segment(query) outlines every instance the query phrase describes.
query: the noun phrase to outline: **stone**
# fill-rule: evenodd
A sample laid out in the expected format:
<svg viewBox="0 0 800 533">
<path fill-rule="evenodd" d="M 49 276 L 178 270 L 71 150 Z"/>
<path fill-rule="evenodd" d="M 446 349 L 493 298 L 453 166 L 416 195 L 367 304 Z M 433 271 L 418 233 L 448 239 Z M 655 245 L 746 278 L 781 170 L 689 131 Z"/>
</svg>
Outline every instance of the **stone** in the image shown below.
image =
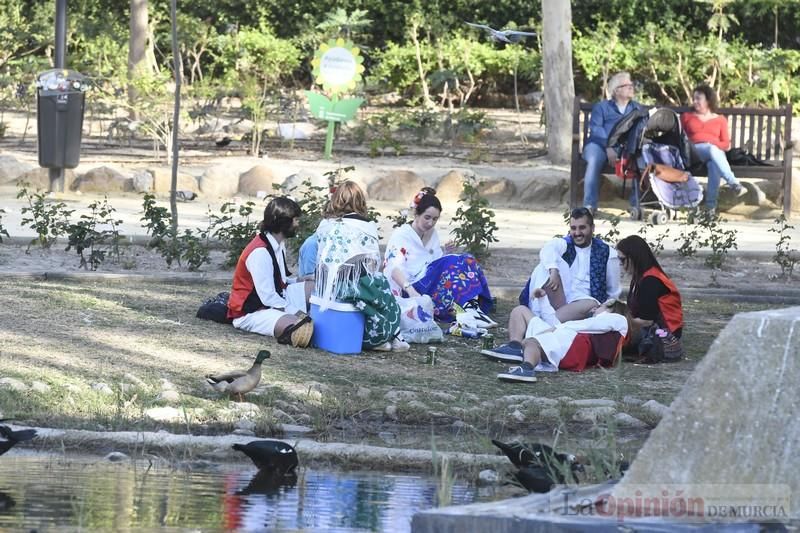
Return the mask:
<svg viewBox="0 0 800 533">
<path fill-rule="evenodd" d="M 526 186 L 520 188 L 516 197 L 517 202 L 521 205 L 532 207 L 556 207 L 561 206 L 566 202 L 569 189 L 570 177 L 568 171 L 551 168 L 544 168 L 533 171 Z"/>
<path fill-rule="evenodd" d="M 199 187 L 201 192 L 207 196 L 217 198 L 229 198 L 233 197 L 237 194 L 239 186 L 239 173 L 233 168 L 223 165 L 219 165 L 208 168 L 202 175 L 199 180 Z"/>
<path fill-rule="evenodd" d="M 477 395 L 473 393 L 466 392 L 462 393 L 462 398 L 467 401 L 470 402 L 476 402 L 480 399 L 478 395 Z"/>
<path fill-rule="evenodd" d="M 406 401 L 415 400 L 418 394 L 412 391 L 400 390 L 390 390 L 384 395 L 384 399 L 390 402 Z"/>
<path fill-rule="evenodd" d="M 154 407 L 156 408 L 151 408 L 144 411 L 145 416 L 157 422 L 178 422 L 184 420 L 183 410 L 172 407 Z"/>
<path fill-rule="evenodd" d="M 132 383 L 138 387 L 143 388 L 147 388 L 147 384 L 135 375 L 131 373 L 124 373 L 123 378 Z"/>
<path fill-rule="evenodd" d="M 99 382 L 92 385 L 92 389 L 102 394 L 110 395 L 115 394 L 109 385 L 101 382 Z"/>
<path fill-rule="evenodd" d="M 448 402 L 457 400 L 455 396 L 449 393 L 438 391 L 430 392 L 430 396 L 438 400 L 442 401 L 446 401 Z"/>
<path fill-rule="evenodd" d="M 70 188 L 71 190 L 78 191 L 85 193 L 107 193 L 130 192 L 134 191 L 132 179 L 126 176 L 114 168 L 103 166 L 91 170 L 80 176 L 74 181 Z"/>
<path fill-rule="evenodd" d="M 637 397 L 627 395 L 622 398 L 622 403 L 629 405 L 634 405 L 638 406 L 643 405 L 644 401 Z"/>
<path fill-rule="evenodd" d="M 51 391 L 51 387 L 47 384 L 40 381 L 33 381 L 31 384 L 31 390 L 35 392 L 43 394 Z"/>
<path fill-rule="evenodd" d="M 411 202 L 415 194 L 421 190 L 425 185 L 425 183 L 420 176 L 413 172 L 409 171 L 391 171 L 369 184 L 367 191 L 368 196 L 370 200 L 387 201 L 398 201 L 405 205 Z"/>
<path fill-rule="evenodd" d="M 384 413 L 386 418 L 392 421 L 398 421 L 397 406 L 393 404 L 386 406 Z"/>
<path fill-rule="evenodd" d="M 368 399 L 371 395 L 371 391 L 369 388 L 363 387 L 359 387 L 356 392 L 356 396 L 361 399 Z"/>
<path fill-rule="evenodd" d="M 396 434 L 392 432 L 384 431 L 378 432 L 378 436 L 384 443 L 392 444 L 396 442 L 397 438 Z"/>
<path fill-rule="evenodd" d="M 463 191 L 463 187 L 466 176 L 457 170 L 451 170 L 440 179 L 436 186 L 437 196 L 443 204 L 455 205 L 460 198 Z"/>
<path fill-rule="evenodd" d="M 577 400 L 571 400 L 570 405 L 578 407 L 616 407 L 617 402 L 609 399 L 581 399 Z"/>
<path fill-rule="evenodd" d="M 631 428 L 644 428 L 648 427 L 648 424 L 626 413 L 619 412 L 614 415 L 614 419 L 617 425 L 622 427 Z"/>
<path fill-rule="evenodd" d="M 244 417 L 255 417 L 261 415 L 261 410 L 258 405 L 252 403 L 246 402 L 234 402 L 230 407 L 230 411 L 235 414 Z"/>
<path fill-rule="evenodd" d="M 481 181 L 478 185 L 478 189 L 483 197 L 493 201 L 508 201 L 513 199 L 517 192 L 517 188 L 513 182 L 505 178 L 498 179 Z"/>
<path fill-rule="evenodd" d="M 649 400 L 642 404 L 641 407 L 659 419 L 660 419 L 668 412 L 669 408 L 655 400 Z"/>
<path fill-rule="evenodd" d="M 293 417 L 281 409 L 273 408 L 272 413 L 273 418 L 277 420 L 283 422 L 294 423 L 297 421 Z"/>
<path fill-rule="evenodd" d="M 130 458 L 127 454 L 120 452 L 115 451 L 107 454 L 104 459 L 111 462 L 118 462 L 130 459 Z"/>
<path fill-rule="evenodd" d="M 800 306 L 736 314 L 721 332 L 697 365 L 659 424 L 655 427 L 621 482 L 613 491 L 614 498 L 647 498 L 677 484 L 683 490 L 682 501 L 698 498 L 721 505 L 752 506 L 781 505 L 785 513 L 779 521 L 800 519 L 800 420 L 797 415 L 800 404 L 797 388 L 800 377 L 800 362 L 796 356 L 800 351 Z M 676 497 L 673 488 L 669 496 Z"/>
<path fill-rule="evenodd" d="M 525 420 L 525 415 L 519 410 L 514 410 L 514 411 L 510 413 L 509 418 L 514 421 L 520 423 L 524 422 Z"/>
<path fill-rule="evenodd" d="M 0 389 L 5 389 L 12 390 L 18 392 L 25 392 L 29 390 L 29 387 L 23 382 L 14 378 L 6 377 L 4 378 L 0 378 Z"/>
<path fill-rule="evenodd" d="M 527 407 L 536 407 L 542 409 L 546 408 L 550 408 L 558 406 L 559 402 L 555 399 L 540 397 L 535 397 L 523 401 L 523 405 Z"/>
<path fill-rule="evenodd" d="M 428 406 L 424 403 L 418 400 L 412 400 L 407 403 L 409 408 L 421 411 L 428 411 Z"/>
<path fill-rule="evenodd" d="M 30 193 L 36 190 L 48 191 L 50 186 L 49 172 L 47 168 L 34 168 L 18 176 L 14 181 L 15 185 L 19 186 L 26 183 Z M 72 190 L 72 186 L 75 179 L 75 173 L 70 169 L 64 170 L 64 190 Z"/>
<path fill-rule="evenodd" d="M 19 161 L 12 156 L 4 155 L 0 155 L 0 185 L 4 185 L 13 182 L 25 173 L 34 169 L 34 167 L 27 163 Z"/>
<path fill-rule="evenodd" d="M 160 385 L 162 390 L 175 390 L 176 388 L 174 384 L 166 378 L 162 378 L 160 381 Z"/>
<path fill-rule="evenodd" d="M 598 407 L 586 407 L 578 409 L 573 415 L 572 420 L 578 422 L 587 422 L 596 423 L 603 420 L 605 418 L 614 415 L 616 411 L 615 407 L 605 406 Z"/>
<path fill-rule="evenodd" d="M 310 138 L 318 132 L 317 128 L 313 124 L 306 122 L 295 122 L 291 123 L 278 123 L 277 126 L 276 131 L 279 137 L 286 140 L 301 140 Z"/>
<path fill-rule="evenodd" d="M 307 426 L 296 424 L 279 424 L 278 429 L 282 431 L 288 435 L 295 434 L 305 434 L 313 432 L 313 428 Z"/>
<path fill-rule="evenodd" d="M 159 401 L 172 404 L 179 403 L 181 398 L 179 393 L 177 391 L 170 389 L 162 390 L 157 397 L 156 400 Z"/>
<path fill-rule="evenodd" d="M 496 484 L 500 481 L 500 477 L 497 471 L 490 469 L 486 469 L 479 472 L 478 477 L 477 483 L 480 485 L 491 485 Z"/>
<path fill-rule="evenodd" d="M 135 192 L 139 193 L 152 192 L 155 190 L 155 180 L 152 174 L 146 170 L 137 170 L 132 176 L 132 186 Z"/>
<path fill-rule="evenodd" d="M 561 413 L 559 409 L 552 407 L 542 409 L 539 413 L 539 418 L 545 421 L 556 421 L 561 419 Z"/>
<path fill-rule="evenodd" d="M 286 194 L 291 194 L 296 197 L 302 197 L 304 193 L 309 192 L 309 183 L 311 187 L 320 187 L 327 191 L 329 183 L 325 177 L 318 173 L 307 171 L 302 171 L 291 175 L 284 179 L 281 185 L 281 191 Z"/>
<path fill-rule="evenodd" d="M 451 425 L 452 428 L 456 430 L 463 430 L 468 428 L 471 427 L 469 424 L 461 420 L 455 420 Z"/>
<path fill-rule="evenodd" d="M 247 171 L 241 174 L 239 178 L 238 193 L 251 196 L 256 196 L 261 192 L 269 194 L 274 192 L 273 187 L 274 175 L 271 169 L 267 165 L 260 164 L 253 167 Z"/>
<path fill-rule="evenodd" d="M 155 193 L 166 194 L 170 193 L 171 187 L 172 171 L 170 167 L 153 167 L 146 170 L 153 176 L 153 190 Z M 196 193 L 201 192 L 197 180 L 194 176 L 188 174 L 179 172 L 177 176 L 177 186 L 176 190 L 181 191 L 190 191 Z"/>
<path fill-rule="evenodd" d="M 241 430 L 247 430 L 251 431 L 255 430 L 256 424 L 254 421 L 247 419 L 242 419 L 237 421 L 234 425 L 235 428 Z"/>
<path fill-rule="evenodd" d="M 246 429 L 233 429 L 235 430 L 231 433 L 234 435 L 241 436 L 247 436 L 251 437 L 255 435 L 254 431 Z"/>
<path fill-rule="evenodd" d="M 309 425 L 312 421 L 312 417 L 308 414 L 302 413 L 295 416 L 294 417 L 296 422 L 300 424 Z"/>
</svg>

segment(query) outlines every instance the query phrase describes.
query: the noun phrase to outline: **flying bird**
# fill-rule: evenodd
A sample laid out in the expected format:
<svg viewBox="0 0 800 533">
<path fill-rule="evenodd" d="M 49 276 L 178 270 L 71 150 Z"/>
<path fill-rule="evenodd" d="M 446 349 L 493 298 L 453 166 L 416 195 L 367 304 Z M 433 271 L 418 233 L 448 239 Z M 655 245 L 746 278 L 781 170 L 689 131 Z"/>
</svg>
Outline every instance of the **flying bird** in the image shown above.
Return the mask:
<svg viewBox="0 0 800 533">
<path fill-rule="evenodd" d="M 236 395 L 241 402 L 243 398 L 243 394 L 247 393 L 256 388 L 260 381 L 262 373 L 261 365 L 264 360 L 270 357 L 270 352 L 266 350 L 260 350 L 251 368 L 247 371 L 241 370 L 214 375 L 206 375 L 206 382 L 216 391 L 232 395 Z"/>
<path fill-rule="evenodd" d="M 496 30 L 486 25 L 466 22 L 469 26 L 487 31 L 492 39 L 497 42 L 502 42 L 512 44 L 517 43 L 530 36 L 536 36 L 536 32 L 527 32 L 507 29 L 501 30 Z"/>
<path fill-rule="evenodd" d="M 0 456 L 5 453 L 18 443 L 30 440 L 36 437 L 36 430 L 31 429 L 14 431 L 9 427 L 5 425 L 0 425 L 0 436 L 7 440 L 3 441 L 0 441 Z M 5 422 L 11 419 L 0 419 L 0 422 Z"/>
</svg>

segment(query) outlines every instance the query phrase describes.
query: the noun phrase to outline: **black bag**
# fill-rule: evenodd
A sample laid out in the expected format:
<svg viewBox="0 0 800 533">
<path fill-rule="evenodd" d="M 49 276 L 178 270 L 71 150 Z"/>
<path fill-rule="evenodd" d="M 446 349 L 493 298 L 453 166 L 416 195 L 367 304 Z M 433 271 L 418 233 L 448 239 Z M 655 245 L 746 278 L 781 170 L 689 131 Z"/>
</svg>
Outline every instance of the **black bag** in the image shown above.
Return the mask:
<svg viewBox="0 0 800 533">
<path fill-rule="evenodd" d="M 684 355 L 681 339 L 677 337 L 666 329 L 655 323 L 643 329 L 638 345 L 638 355 L 648 363 L 675 362 L 681 360 Z"/>
<path fill-rule="evenodd" d="M 762 160 L 760 160 L 746 150 L 741 148 L 733 148 L 726 152 L 726 158 L 731 165 L 736 166 L 773 166 Z"/>
<path fill-rule="evenodd" d="M 197 318 L 208 320 L 224 324 L 231 324 L 232 320 L 227 317 L 228 308 L 227 305 L 229 297 L 229 292 L 222 292 L 214 297 L 208 299 L 201 305 L 196 314 Z"/>
</svg>

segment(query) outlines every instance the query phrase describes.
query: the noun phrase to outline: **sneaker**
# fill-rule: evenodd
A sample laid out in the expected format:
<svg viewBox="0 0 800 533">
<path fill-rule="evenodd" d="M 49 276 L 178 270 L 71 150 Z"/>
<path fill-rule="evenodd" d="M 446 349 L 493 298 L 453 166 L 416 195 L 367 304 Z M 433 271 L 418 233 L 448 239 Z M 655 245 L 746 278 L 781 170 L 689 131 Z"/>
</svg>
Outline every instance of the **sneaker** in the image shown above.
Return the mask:
<svg viewBox="0 0 800 533">
<path fill-rule="evenodd" d="M 523 363 L 522 365 L 510 367 L 506 372 L 497 373 L 497 378 L 504 381 L 536 382 L 537 380 L 533 366 L 529 363 Z"/>
<path fill-rule="evenodd" d="M 524 360 L 523 355 L 523 350 L 521 344 L 517 342 L 510 342 L 491 349 L 487 349 L 481 350 L 481 354 L 486 356 L 491 359 L 506 362 L 521 362 Z"/>
<path fill-rule="evenodd" d="M 404 352 L 410 350 L 410 344 L 401 338 L 397 337 L 391 341 L 391 350 L 397 352 Z"/>
<path fill-rule="evenodd" d="M 481 310 L 477 299 L 473 299 L 466 303 L 463 308 L 467 312 L 474 316 L 476 320 L 476 326 L 479 328 L 483 328 L 487 329 L 496 328 L 498 324 Z"/>
<path fill-rule="evenodd" d="M 557 372 L 558 368 L 554 365 L 548 361 L 548 362 L 541 361 L 534 369 L 537 372 Z"/>
<path fill-rule="evenodd" d="M 742 195 L 746 193 L 745 189 L 740 183 L 736 183 L 736 184 L 730 186 L 730 188 L 734 194 L 737 197 Z"/>
<path fill-rule="evenodd" d="M 374 351 L 388 352 L 392 350 L 393 347 L 391 342 L 387 341 L 381 345 L 372 347 L 371 350 Z"/>
</svg>

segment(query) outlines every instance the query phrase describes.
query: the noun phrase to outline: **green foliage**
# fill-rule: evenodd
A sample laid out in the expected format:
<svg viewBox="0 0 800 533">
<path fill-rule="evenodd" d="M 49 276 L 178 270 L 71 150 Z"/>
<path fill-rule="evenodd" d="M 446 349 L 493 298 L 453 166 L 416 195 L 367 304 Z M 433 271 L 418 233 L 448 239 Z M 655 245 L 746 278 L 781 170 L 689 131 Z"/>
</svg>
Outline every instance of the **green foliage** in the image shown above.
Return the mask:
<svg viewBox="0 0 800 533">
<path fill-rule="evenodd" d="M 670 229 L 664 226 L 660 226 L 660 231 L 655 235 L 651 237 L 651 231 L 655 231 L 656 227 L 652 222 L 648 222 L 641 226 L 638 232 L 641 236 L 649 245 L 654 255 L 657 256 L 664 250 L 664 242 L 670 234 Z"/>
<path fill-rule="evenodd" d="M 3 235 L 8 238 L 9 237 L 9 233 L 8 232 L 3 225 L 2 220 L 3 216 L 6 212 L 2 209 L 0 209 L 0 243 L 4 242 L 3 241 Z"/>
<path fill-rule="evenodd" d="M 23 216 L 21 223 L 36 232 L 37 237 L 32 240 L 28 247 L 37 244 L 46 249 L 51 247 L 56 242 L 57 238 L 66 234 L 69 226 L 69 218 L 73 211 L 66 209 L 65 202 L 50 202 L 47 198 L 47 193 L 38 190 L 32 193 L 28 191 L 28 184 L 21 184 L 16 198 L 24 198 L 28 205 L 20 209 Z"/>
<path fill-rule="evenodd" d="M 774 220 L 775 225 L 767 230 L 778 235 L 778 240 L 776 243 L 776 252 L 772 259 L 781 269 L 781 275 L 786 279 L 791 280 L 795 268 L 800 259 L 800 252 L 796 249 L 790 248 L 791 244 L 791 236 L 789 232 L 794 229 L 794 226 L 789 224 L 783 213 Z"/>
<path fill-rule="evenodd" d="M 494 220 L 495 213 L 489 206 L 489 202 L 481 194 L 479 188 L 482 182 L 476 183 L 475 177 L 471 176 L 464 180 L 463 190 L 455 216 L 452 220 L 456 225 L 452 232 L 455 237 L 453 242 L 457 246 L 464 246 L 467 251 L 478 258 L 487 257 L 490 244 L 499 240 L 493 235 L 498 228 Z"/>
<path fill-rule="evenodd" d="M 686 222 L 681 225 L 681 232 L 673 241 L 681 243 L 677 251 L 683 257 L 692 257 L 701 249 L 708 248 L 711 253 L 703 260 L 707 266 L 717 269 L 722 267 L 728 252 L 732 249 L 739 249 L 736 240 L 736 230 L 725 228 L 720 224 L 726 220 L 711 211 L 701 211 L 695 215 L 687 217 Z"/>
<path fill-rule="evenodd" d="M 143 215 L 140 220 L 146 223 L 141 226 L 147 230 L 147 234 L 152 236 L 148 246 L 157 250 L 167 263 L 169 269 L 175 261 L 180 267 L 185 262 L 188 269 L 192 271 L 197 270 L 210 260 L 208 237 L 209 230 L 195 230 L 185 229 L 183 233 L 173 231 L 171 225 L 171 216 L 169 210 L 163 207 L 157 206 L 154 195 L 145 193 L 143 199 Z"/>
<path fill-rule="evenodd" d="M 225 202 L 220 208 L 220 215 L 209 213 L 210 224 L 209 229 L 213 237 L 218 239 L 225 245 L 227 258 L 226 266 L 235 266 L 242 252 L 258 230 L 258 221 L 250 219 L 256 204 L 251 200 L 237 207 L 233 202 Z M 236 221 L 235 215 L 245 220 Z"/>
<path fill-rule="evenodd" d="M 81 215 L 78 222 L 69 225 L 67 229 L 68 243 L 65 252 L 74 247 L 80 258 L 79 268 L 95 270 L 106 258 L 109 253 L 119 259 L 120 254 L 119 245 L 122 238 L 118 228 L 122 224 L 122 220 L 114 218 L 115 209 L 109 204 L 106 197 L 102 202 L 97 201 L 88 205 L 90 213 Z M 83 254 L 88 250 L 88 257 Z"/>
<path fill-rule="evenodd" d="M 618 226 L 621 221 L 621 217 L 617 215 L 613 215 L 608 221 L 610 227 L 607 233 L 597 233 L 595 236 L 608 243 L 612 243 L 616 241 L 620 234 Z"/>
</svg>

